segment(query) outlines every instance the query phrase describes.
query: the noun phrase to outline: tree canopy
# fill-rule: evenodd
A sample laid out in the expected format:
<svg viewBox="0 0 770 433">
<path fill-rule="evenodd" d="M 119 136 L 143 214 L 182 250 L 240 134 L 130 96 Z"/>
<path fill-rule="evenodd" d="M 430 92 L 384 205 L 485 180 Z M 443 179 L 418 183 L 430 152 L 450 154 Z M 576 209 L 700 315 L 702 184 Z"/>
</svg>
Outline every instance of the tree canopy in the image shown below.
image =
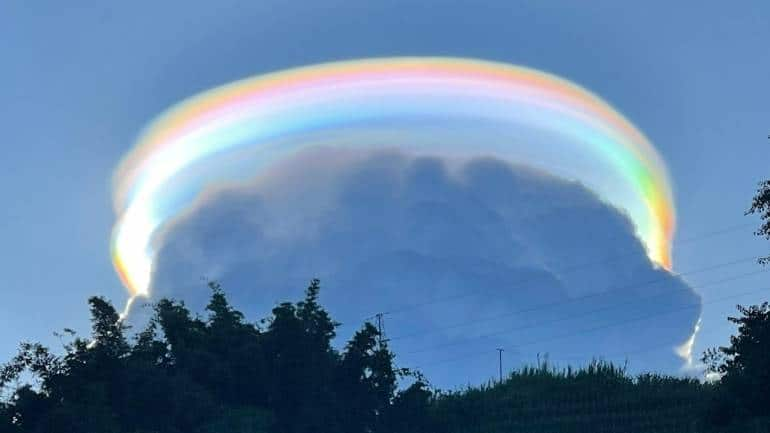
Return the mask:
<svg viewBox="0 0 770 433">
<path fill-rule="evenodd" d="M 770 180 L 764 180 L 766 181 L 760 182 L 747 214 L 758 214 L 762 222 L 755 233 L 758 235 L 770 240 Z M 761 263 L 766 264 L 770 263 L 770 255 L 760 259 Z"/>
<path fill-rule="evenodd" d="M 297 303 L 286 302 L 275 306 L 264 329 L 246 321 L 243 314 L 230 305 L 218 283 L 210 283 L 211 295 L 204 318 L 196 317 L 183 303 L 164 299 L 155 304 L 153 317 L 146 328 L 137 333 L 130 343 L 127 331 L 116 310 L 107 300 L 97 297 L 89 299 L 93 334 L 88 338 L 75 337 L 60 357 L 39 344 L 23 343 L 17 355 L 0 370 L 0 385 L 5 389 L 13 388 L 11 398 L 0 406 L 3 423 L 0 432 L 152 432 L 277 431 L 289 433 L 381 431 L 390 413 L 391 401 L 397 396 L 396 381 L 400 373 L 393 366 L 393 356 L 373 325 L 366 322 L 339 354 L 331 345 L 337 325 L 319 303 L 320 282 L 312 279 L 304 299 Z M 26 375 L 33 378 L 31 383 L 17 384 Z"/>
<path fill-rule="evenodd" d="M 599 361 L 579 369 L 558 369 L 546 364 L 514 371 L 503 381 L 452 392 L 434 391 L 421 373 L 395 367 L 395 357 L 375 326 L 367 322 L 338 350 L 332 345 L 338 325 L 319 302 L 320 282 L 312 279 L 301 301 L 276 304 L 268 318 L 252 324 L 229 302 L 221 286 L 210 282 L 211 296 L 202 316 L 191 312 L 184 303 L 164 298 L 154 305 L 154 315 L 145 328 L 133 333 L 124 325 L 114 307 L 102 297 L 89 298 L 92 334 L 86 339 L 67 329 L 62 335 L 73 336 L 60 355 L 37 343 L 22 343 L 18 354 L 0 368 L 0 388 L 7 398 L 0 400 L 0 433 L 66 433 L 95 432 L 120 433 L 311 433 L 367 433 L 578 432 L 589 431 L 658 432 L 765 431 L 770 426 L 767 402 L 770 336 L 770 308 L 767 304 L 739 309 L 741 316 L 729 319 L 739 327 L 729 346 L 712 351 L 714 369 L 723 379 L 717 384 L 651 374 L 632 377 L 622 368 Z"/>
</svg>

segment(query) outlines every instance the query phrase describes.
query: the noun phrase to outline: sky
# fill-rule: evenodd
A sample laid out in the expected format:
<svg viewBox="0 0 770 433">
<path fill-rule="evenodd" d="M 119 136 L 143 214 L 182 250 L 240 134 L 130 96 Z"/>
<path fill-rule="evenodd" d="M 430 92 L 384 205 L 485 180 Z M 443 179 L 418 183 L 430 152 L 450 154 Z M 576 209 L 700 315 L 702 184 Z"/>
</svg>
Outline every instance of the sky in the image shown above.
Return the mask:
<svg viewBox="0 0 770 433">
<path fill-rule="evenodd" d="M 765 41 L 770 40 L 770 5 L 763 1 L 745 2 L 738 8 L 726 8 L 723 2 L 648 2 L 631 5 L 609 1 L 573 2 L 444 1 L 328 2 L 219 1 L 214 8 L 207 2 L 133 2 L 123 5 L 106 5 L 100 2 L 25 2 L 12 0 L 0 3 L 0 120 L 4 134 L 0 149 L 0 191 L 5 203 L 0 209 L 0 262 L 4 299 L 0 306 L 0 356 L 7 359 L 20 339 L 58 343 L 50 332 L 66 327 L 87 331 L 86 297 L 99 293 L 121 304 L 126 294 L 112 268 L 108 244 L 114 217 L 111 202 L 111 173 L 144 126 L 163 109 L 192 94 L 245 76 L 323 61 L 398 55 L 446 55 L 503 61 L 549 71 L 578 83 L 609 101 L 647 134 L 667 163 L 673 181 L 679 226 L 674 244 L 674 272 L 681 272 L 691 287 L 703 287 L 702 329 L 695 351 L 725 342 L 732 329 L 725 319 L 737 302 L 754 303 L 768 298 L 763 293 L 716 302 L 710 300 L 770 286 L 766 273 L 715 286 L 710 283 L 760 269 L 749 261 L 730 263 L 766 252 L 769 245 L 751 234 L 754 218 L 743 216 L 758 181 L 769 176 L 770 62 Z"/>
</svg>

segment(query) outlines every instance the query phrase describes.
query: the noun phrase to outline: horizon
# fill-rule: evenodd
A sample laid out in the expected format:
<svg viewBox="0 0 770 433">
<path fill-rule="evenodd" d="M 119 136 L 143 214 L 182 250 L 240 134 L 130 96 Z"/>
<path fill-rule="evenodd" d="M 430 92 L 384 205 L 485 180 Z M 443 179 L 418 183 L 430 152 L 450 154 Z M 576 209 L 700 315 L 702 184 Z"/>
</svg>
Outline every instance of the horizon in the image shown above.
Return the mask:
<svg viewBox="0 0 770 433">
<path fill-rule="evenodd" d="M 593 358 L 627 359 L 633 370 L 702 377 L 700 355 L 708 348 L 729 344 L 735 305 L 759 304 L 768 298 L 766 269 L 756 263 L 768 250 L 757 215 L 745 215 L 759 182 L 767 178 L 770 58 L 763 56 L 770 29 L 762 20 L 770 6 L 762 1 L 727 13 L 715 1 L 697 9 L 660 2 L 619 7 L 608 1 L 554 8 L 528 1 L 516 5 L 486 0 L 471 8 L 458 3 L 412 5 L 401 1 L 360 5 L 342 1 L 328 8 L 313 4 L 245 4 L 233 0 L 212 11 L 202 3 L 61 8 L 10 3 L 0 15 L 0 47 L 5 48 L 7 66 L 0 74 L 8 90 L 0 105 L 7 133 L 0 182 L 7 204 L 0 215 L 6 298 L 1 311 L 0 357 L 10 360 L 22 340 L 57 346 L 53 332 L 67 327 L 87 335 L 86 298 L 101 294 L 117 306 L 148 289 L 153 302 L 164 296 L 183 299 L 199 311 L 206 288 L 200 276 L 218 280 L 248 316 L 266 316 L 276 302 L 298 299 L 305 282 L 317 277 L 329 282 L 320 299 L 335 316 L 357 318 L 382 312 L 400 362 L 437 365 L 447 360 L 466 369 L 467 377 L 457 378 L 448 366 L 426 371 L 448 387 L 497 376 L 499 346 L 508 370 L 531 363 L 541 350 L 583 363 Z M 383 85 L 376 73 L 353 79 L 341 72 L 333 86 L 304 87 L 272 95 L 271 105 L 231 106 L 260 130 L 273 121 L 311 123 L 313 113 L 341 113 L 340 120 L 313 131 L 287 128 L 278 139 L 251 134 L 238 151 L 191 157 L 188 150 L 204 142 L 223 147 L 239 123 L 200 123 L 223 128 L 217 135 L 169 140 L 143 135 L 161 114 L 194 96 L 240 80 L 321 64 L 409 56 L 423 76 L 394 61 L 394 84 Z M 549 92 L 529 100 L 513 97 L 541 90 L 524 80 L 506 88 L 496 81 L 470 80 L 471 58 L 513 70 L 517 67 L 582 87 L 609 108 L 581 111 L 580 99 L 554 98 L 535 110 Z M 149 192 L 139 221 L 111 253 L 112 231 L 143 187 Z M 454 58 L 457 85 L 429 77 L 430 63 L 422 56 Z M 140 176 L 126 176 L 125 157 L 146 140 L 160 146 L 128 159 Z M 620 157 L 584 145 L 598 135 Z M 582 133 L 567 132 L 560 114 L 569 111 Z M 153 157 L 174 144 L 181 150 L 159 163 Z M 163 171 L 189 156 L 188 172 Z M 112 255 L 133 264 L 114 271 Z M 470 330 L 462 324 L 474 318 L 487 323 Z M 445 164 L 460 155 L 457 176 Z M 527 308 L 548 316 L 540 322 L 527 315 Z M 259 176 L 266 181 L 243 188 L 243 181 Z M 375 121 L 350 121 L 368 110 Z"/>
</svg>

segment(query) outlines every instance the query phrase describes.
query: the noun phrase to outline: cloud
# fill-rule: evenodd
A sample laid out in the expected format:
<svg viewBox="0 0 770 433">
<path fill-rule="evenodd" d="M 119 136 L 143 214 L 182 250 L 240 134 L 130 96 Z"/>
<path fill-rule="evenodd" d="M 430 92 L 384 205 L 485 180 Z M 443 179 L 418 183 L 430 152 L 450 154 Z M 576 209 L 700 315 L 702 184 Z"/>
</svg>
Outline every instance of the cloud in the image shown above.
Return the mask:
<svg viewBox="0 0 770 433">
<path fill-rule="evenodd" d="M 633 369 L 675 372 L 683 365 L 673 348 L 688 340 L 698 319 L 700 299 L 686 283 L 651 263 L 628 218 L 578 183 L 561 180 L 541 172 L 491 159 L 456 160 L 436 157 L 416 157 L 393 151 L 357 151 L 328 148 L 305 151 L 279 164 L 248 187 L 215 192 L 165 233 L 153 276 L 152 298 L 175 297 L 200 310 L 209 294 L 200 277 L 221 280 L 233 303 L 253 318 L 265 317 L 275 302 L 300 298 L 309 278 L 322 278 L 322 300 L 343 326 L 339 331 L 341 342 L 348 338 L 365 317 L 385 311 L 386 330 L 401 366 L 419 366 L 440 386 L 453 386 L 487 380 L 497 372 L 496 347 L 505 347 L 506 368 L 534 360 L 547 352 L 553 361 L 579 363 L 595 357 L 622 358 L 626 352 Z"/>
</svg>

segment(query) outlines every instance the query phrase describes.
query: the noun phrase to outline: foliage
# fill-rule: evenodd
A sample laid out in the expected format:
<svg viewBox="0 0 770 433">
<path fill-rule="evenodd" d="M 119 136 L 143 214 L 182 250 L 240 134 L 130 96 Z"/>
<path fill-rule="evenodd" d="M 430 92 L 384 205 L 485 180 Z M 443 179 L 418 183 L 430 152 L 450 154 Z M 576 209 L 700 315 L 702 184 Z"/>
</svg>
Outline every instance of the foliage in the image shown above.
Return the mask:
<svg viewBox="0 0 770 433">
<path fill-rule="evenodd" d="M 750 208 L 746 213 L 749 214 L 759 214 L 762 223 L 755 233 L 757 235 L 770 240 L 770 180 L 764 180 L 766 181 L 760 182 Z M 770 263 L 770 256 L 768 256 L 760 259 L 760 263 L 766 264 Z"/>
<path fill-rule="evenodd" d="M 439 397 L 432 415 L 440 426 L 439 431 L 468 433 L 475 432 L 687 432 L 697 431 L 703 396 L 710 392 L 710 387 L 694 380 L 648 374 L 632 378 L 624 369 L 608 363 L 596 361 L 580 369 L 557 369 L 546 362 L 514 372 L 502 383 L 473 388 Z"/>
<path fill-rule="evenodd" d="M 74 336 L 61 356 L 36 343 L 22 343 L 18 354 L 0 369 L 0 390 L 10 391 L 10 397 L 0 404 L 0 433 L 114 432 L 119 433 L 301 433 L 318 432 L 341 433 L 605 432 L 657 432 L 766 431 L 769 425 L 766 405 L 770 308 L 766 305 L 739 309 L 743 316 L 729 319 L 740 326 L 730 347 L 712 351 L 718 361 L 711 365 L 724 378 L 717 384 L 651 374 L 631 377 L 624 368 L 598 361 L 579 369 L 558 369 L 546 363 L 513 372 L 504 382 L 452 392 L 434 392 L 420 373 L 394 367 L 394 355 L 374 325 L 366 322 L 339 351 L 332 347 L 337 325 L 319 302 L 320 282 L 312 280 L 302 301 L 277 304 L 262 327 L 246 321 L 243 314 L 230 305 L 220 285 L 210 282 L 211 295 L 204 317 L 195 316 L 183 303 L 164 299 L 155 304 L 153 319 L 131 339 L 112 304 L 101 298 L 89 298 L 93 334 L 88 338 Z M 396 383 L 408 375 L 412 382 L 399 391 Z"/>
<path fill-rule="evenodd" d="M 702 360 L 708 364 L 709 372 L 721 377 L 719 385 L 723 388 L 726 398 L 718 402 L 725 419 L 720 421 L 726 422 L 738 415 L 746 414 L 753 417 L 770 417 L 770 406 L 767 402 L 767 396 L 770 391 L 770 304 L 766 303 L 749 307 L 737 306 L 741 317 L 728 317 L 729 321 L 737 325 L 737 335 L 731 337 L 729 346 L 707 350 Z"/>
<path fill-rule="evenodd" d="M 320 282 L 312 280 L 301 303 L 281 303 L 274 308 L 266 330 L 245 321 L 244 315 L 232 307 L 218 283 L 210 283 L 211 295 L 204 319 L 193 316 L 183 303 L 163 298 L 154 306 L 154 318 L 129 343 L 126 328 L 114 307 L 105 298 L 89 298 L 93 334 L 87 339 L 75 337 L 60 357 L 39 344 L 23 343 L 16 357 L 0 368 L 0 388 L 11 391 L 12 397 L 0 406 L 0 432 L 131 432 L 246 432 L 277 431 L 289 433 L 332 431 L 343 433 L 380 430 L 396 392 L 397 373 L 392 364 L 393 357 L 385 344 L 377 344 L 379 333 L 368 323 L 355 334 L 341 354 L 331 347 L 337 325 L 318 302 Z M 20 384 L 25 375 L 33 377 L 33 384 Z"/>
</svg>

